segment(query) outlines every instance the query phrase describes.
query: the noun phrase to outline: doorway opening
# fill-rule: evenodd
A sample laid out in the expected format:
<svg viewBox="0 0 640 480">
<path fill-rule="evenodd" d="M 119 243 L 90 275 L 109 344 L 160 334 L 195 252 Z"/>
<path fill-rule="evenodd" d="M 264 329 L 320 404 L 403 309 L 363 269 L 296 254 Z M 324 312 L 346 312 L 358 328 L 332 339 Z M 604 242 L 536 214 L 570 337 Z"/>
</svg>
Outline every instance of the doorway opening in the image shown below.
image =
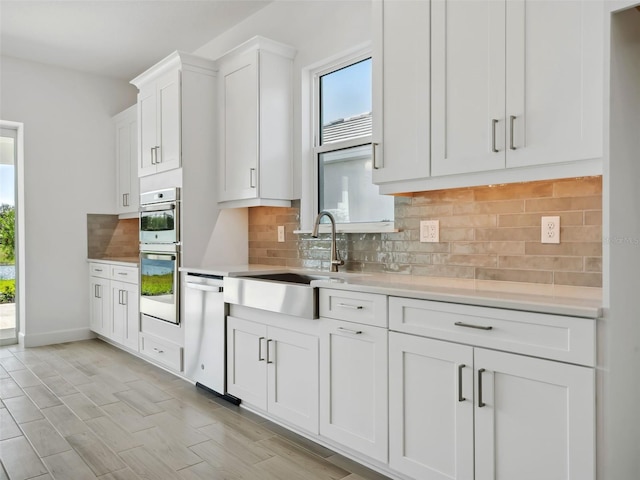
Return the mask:
<svg viewBox="0 0 640 480">
<path fill-rule="evenodd" d="M 17 292 L 17 278 L 18 274 L 16 266 L 17 252 L 16 230 L 17 178 L 16 172 L 18 153 L 17 129 L 0 128 L 0 345 L 17 343 L 18 319 L 16 304 Z"/>
</svg>

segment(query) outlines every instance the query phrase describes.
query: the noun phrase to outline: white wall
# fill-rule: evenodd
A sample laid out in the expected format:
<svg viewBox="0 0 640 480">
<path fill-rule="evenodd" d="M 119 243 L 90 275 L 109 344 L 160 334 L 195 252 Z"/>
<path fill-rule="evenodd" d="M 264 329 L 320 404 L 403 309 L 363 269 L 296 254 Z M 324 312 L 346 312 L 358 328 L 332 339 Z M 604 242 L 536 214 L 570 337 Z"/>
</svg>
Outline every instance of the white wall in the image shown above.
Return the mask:
<svg viewBox="0 0 640 480">
<path fill-rule="evenodd" d="M 192 53 L 208 58 L 215 59 L 254 36 L 258 35 L 290 45 L 298 50 L 293 64 L 294 105 L 293 128 L 294 142 L 293 146 L 294 158 L 294 198 L 300 198 L 302 150 L 301 127 L 304 123 L 302 99 L 305 92 L 301 92 L 301 73 L 304 68 L 352 49 L 356 46 L 371 42 L 372 36 L 371 2 L 367 0 L 307 0 L 303 1 L 277 1 L 262 9 L 247 19 L 203 46 Z"/>
<path fill-rule="evenodd" d="M 136 102 L 136 89 L 126 82 L 7 57 L 1 57 L 0 119 L 24 123 L 24 170 L 26 266 L 23 272 L 25 279 L 26 318 L 20 334 L 26 346 L 72 340 L 88 337 L 87 242 L 86 213 L 112 213 L 115 209 L 115 141 L 111 117 Z"/>
</svg>

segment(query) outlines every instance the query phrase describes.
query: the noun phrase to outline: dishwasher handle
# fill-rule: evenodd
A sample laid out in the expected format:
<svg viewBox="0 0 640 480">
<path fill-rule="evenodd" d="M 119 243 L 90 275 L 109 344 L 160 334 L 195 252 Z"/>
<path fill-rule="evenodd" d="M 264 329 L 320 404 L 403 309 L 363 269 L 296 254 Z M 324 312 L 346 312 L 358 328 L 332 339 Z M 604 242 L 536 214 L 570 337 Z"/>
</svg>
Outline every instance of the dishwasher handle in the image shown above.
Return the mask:
<svg viewBox="0 0 640 480">
<path fill-rule="evenodd" d="M 210 292 L 218 293 L 223 291 L 223 287 L 221 286 L 213 286 L 204 284 L 192 283 L 187 281 L 185 287 L 203 291 Z"/>
</svg>

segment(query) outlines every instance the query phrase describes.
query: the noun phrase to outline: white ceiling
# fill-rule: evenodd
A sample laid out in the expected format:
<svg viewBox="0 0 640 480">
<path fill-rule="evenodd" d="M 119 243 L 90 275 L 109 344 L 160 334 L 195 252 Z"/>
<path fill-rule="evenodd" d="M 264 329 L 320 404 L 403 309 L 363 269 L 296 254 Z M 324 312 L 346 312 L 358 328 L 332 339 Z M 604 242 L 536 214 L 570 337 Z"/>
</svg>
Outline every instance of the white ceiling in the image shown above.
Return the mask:
<svg viewBox="0 0 640 480">
<path fill-rule="evenodd" d="M 130 80 L 175 50 L 191 52 L 265 6 L 273 0 L 171 0 L 167 1 L 147 0 L 53 0 L 43 1 L 21 0 L 0 0 L 0 54 L 122 79 Z"/>
</svg>

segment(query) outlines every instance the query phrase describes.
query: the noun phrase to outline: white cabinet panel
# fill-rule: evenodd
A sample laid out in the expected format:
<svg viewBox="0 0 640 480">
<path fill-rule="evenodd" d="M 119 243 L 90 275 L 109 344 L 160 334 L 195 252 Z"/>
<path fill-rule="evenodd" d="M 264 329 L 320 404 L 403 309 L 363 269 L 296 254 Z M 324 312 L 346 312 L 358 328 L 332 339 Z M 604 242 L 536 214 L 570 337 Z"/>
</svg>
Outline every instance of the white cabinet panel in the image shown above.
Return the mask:
<svg viewBox="0 0 640 480">
<path fill-rule="evenodd" d="M 473 479 L 473 348 L 461 345 L 390 332 L 389 337 L 389 390 L 390 466 L 395 469 L 414 478 L 424 480 Z"/>
<path fill-rule="evenodd" d="M 318 432 L 318 398 L 319 394 L 318 379 L 318 338 L 313 336 L 274 327 L 268 327 L 267 354 L 267 390 L 268 394 L 267 405 L 268 411 L 290 422 L 313 432 Z"/>
<path fill-rule="evenodd" d="M 506 2 L 506 55 L 507 75 L 506 96 L 508 129 L 513 126 L 513 133 L 509 130 L 507 167 L 513 167 L 598 158 L 602 156 L 603 118 L 603 35 L 602 2 L 571 0 L 558 2 L 522 0 Z"/>
<path fill-rule="evenodd" d="M 321 394 L 320 425 L 320 434 L 381 462 L 387 462 L 388 454 L 388 428 L 387 329 L 322 318 L 320 375 Z"/>
<path fill-rule="evenodd" d="M 431 175 L 446 175 L 504 168 L 505 164 L 505 41 L 504 34 L 505 10 L 503 2 L 488 1 L 433 0 L 431 21 L 432 45 L 432 118 Z"/>
<path fill-rule="evenodd" d="M 265 325 L 230 316 L 227 316 L 227 392 L 251 404 L 263 409 L 267 408 L 266 345 L 267 329 Z"/>
<path fill-rule="evenodd" d="M 180 160 L 181 152 L 180 148 L 181 124 L 180 85 L 180 71 L 174 71 L 168 73 L 157 80 L 157 90 L 158 120 L 158 135 L 159 141 L 157 145 L 158 150 L 156 154 L 156 171 L 160 172 L 180 167 Z"/>
<path fill-rule="evenodd" d="M 117 180 L 116 203 L 116 213 L 120 214 L 127 213 L 137 213 L 139 204 L 139 185 L 137 160 L 138 156 L 137 139 L 138 135 L 137 126 L 137 107 L 134 105 L 114 117 L 116 133 L 116 176 Z"/>
<path fill-rule="evenodd" d="M 110 280 L 92 276 L 90 279 L 90 329 L 99 334 L 108 335 L 111 328 L 110 309 Z"/>
<path fill-rule="evenodd" d="M 372 173 L 373 183 L 378 184 L 429 177 L 430 137 L 430 1 L 374 1 L 372 7 L 374 15 L 373 93 L 373 138 L 375 153 L 375 168 Z"/>
<path fill-rule="evenodd" d="M 475 446 L 476 450 L 476 480 L 491 480 L 497 478 L 517 478 L 521 480 L 553 479 L 558 480 L 587 480 L 595 478 L 595 378 L 593 369 L 482 349 L 474 349 L 476 373 L 482 376 L 482 389 L 478 391 L 475 410 L 476 426 Z"/>
</svg>

